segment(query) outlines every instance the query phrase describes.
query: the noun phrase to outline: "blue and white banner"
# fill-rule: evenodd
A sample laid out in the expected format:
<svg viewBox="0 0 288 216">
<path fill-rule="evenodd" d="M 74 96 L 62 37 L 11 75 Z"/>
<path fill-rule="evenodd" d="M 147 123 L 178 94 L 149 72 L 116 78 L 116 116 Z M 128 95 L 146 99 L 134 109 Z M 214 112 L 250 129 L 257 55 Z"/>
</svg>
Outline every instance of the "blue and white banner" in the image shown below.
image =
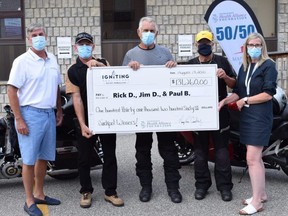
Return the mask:
<svg viewBox="0 0 288 216">
<path fill-rule="evenodd" d="M 243 45 L 248 35 L 253 32 L 258 32 L 262 34 L 261 28 L 255 15 L 252 10 L 244 0 L 215 0 L 210 6 L 207 11 L 204 18 L 205 19 L 218 42 L 225 53 L 230 63 L 237 74 L 242 63 L 243 51 Z"/>
</svg>

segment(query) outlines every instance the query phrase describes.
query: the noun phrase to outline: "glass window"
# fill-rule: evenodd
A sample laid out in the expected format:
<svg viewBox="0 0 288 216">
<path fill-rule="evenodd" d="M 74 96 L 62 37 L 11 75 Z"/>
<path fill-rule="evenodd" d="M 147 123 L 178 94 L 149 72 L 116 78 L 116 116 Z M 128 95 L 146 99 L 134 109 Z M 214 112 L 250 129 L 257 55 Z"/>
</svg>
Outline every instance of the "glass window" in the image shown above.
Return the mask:
<svg viewBox="0 0 288 216">
<path fill-rule="evenodd" d="M 18 43 L 25 43 L 25 39 L 24 18 L 24 12 L 23 8 L 24 0 L 0 0 L 0 45 L 2 44 L 6 45 Z"/>
<path fill-rule="evenodd" d="M 129 39 L 138 39 L 137 33 L 138 23 L 141 17 L 145 16 L 145 0 L 103 0 L 102 3 L 102 39 L 105 40 L 114 39 L 118 40 Z"/>
<path fill-rule="evenodd" d="M 276 37 L 276 8 L 277 0 L 245 0 L 245 1 L 250 7 L 253 11 L 256 16 L 259 23 L 261 27 L 263 34 L 264 37 Z"/>
<path fill-rule="evenodd" d="M 9 38 L 22 39 L 22 31 L 21 18 L 3 18 L 5 19 L 0 19 L 0 38 Z"/>
<path fill-rule="evenodd" d="M 253 11 L 261 27 L 267 46 L 268 52 L 277 51 L 277 26 L 276 22 L 277 10 L 277 1 L 279 0 L 245 0 L 245 1 L 250 7 Z"/>
<path fill-rule="evenodd" d="M 0 11 L 21 11 L 21 0 L 0 0 Z"/>
<path fill-rule="evenodd" d="M 26 49 L 25 39 L 24 18 L 24 0 L 0 0 L 0 51 L 1 49 L 0 56 L 0 64 L 1 66 L 0 81 L 8 81 L 9 74 L 13 60 L 18 56 L 23 53 Z"/>
</svg>

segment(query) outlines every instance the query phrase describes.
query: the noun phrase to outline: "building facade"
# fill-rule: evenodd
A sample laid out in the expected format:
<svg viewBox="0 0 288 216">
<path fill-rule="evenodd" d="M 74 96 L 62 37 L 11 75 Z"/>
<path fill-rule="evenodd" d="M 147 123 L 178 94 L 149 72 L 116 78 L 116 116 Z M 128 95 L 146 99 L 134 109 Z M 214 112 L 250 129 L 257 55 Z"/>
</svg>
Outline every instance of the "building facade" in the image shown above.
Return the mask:
<svg viewBox="0 0 288 216">
<path fill-rule="evenodd" d="M 0 86 L 0 114 L 3 113 L 3 107 L 9 103 L 6 93 L 6 85 L 13 59 L 28 48 L 25 37 L 26 26 L 31 23 L 38 22 L 44 24 L 48 36 L 47 41 L 47 50 L 57 55 L 57 37 L 71 37 L 71 43 L 74 44 L 74 40 L 77 33 L 85 31 L 93 35 L 96 46 L 93 54 L 97 57 L 104 57 L 113 65 L 121 65 L 122 60 L 127 50 L 134 46 L 139 42 L 136 32 L 138 25 L 139 18 L 143 16 L 150 16 L 156 19 L 159 26 L 159 34 L 157 38 L 157 43 L 168 47 L 177 61 L 185 61 L 190 58 L 194 57 L 196 51 L 193 47 L 193 55 L 189 57 L 182 57 L 178 56 L 178 35 L 195 35 L 198 31 L 208 29 L 208 25 L 204 19 L 204 15 L 211 4 L 214 0 L 119 0 L 18 0 L 19 5 L 14 14 L 19 13 L 16 17 L 18 31 L 22 32 L 18 39 L 13 40 L 3 36 L 3 28 L 14 15 L 9 10 L 9 5 L 5 8 L 10 0 L 0 0 L 0 11 L 7 11 L 0 15 L 1 28 L 0 35 L 0 58 L 4 63 L 0 62 L 0 71 L 1 75 Z M 270 51 L 278 51 L 283 52 L 288 50 L 288 0 L 258 0 L 259 5 L 256 0 L 245 0 L 251 7 L 259 21 L 270 49 Z M 64 84 L 67 69 L 75 60 L 75 54 L 73 53 L 71 58 L 58 58 L 58 62 L 60 66 Z M 221 48 L 216 46 L 217 51 L 221 52 Z"/>
</svg>

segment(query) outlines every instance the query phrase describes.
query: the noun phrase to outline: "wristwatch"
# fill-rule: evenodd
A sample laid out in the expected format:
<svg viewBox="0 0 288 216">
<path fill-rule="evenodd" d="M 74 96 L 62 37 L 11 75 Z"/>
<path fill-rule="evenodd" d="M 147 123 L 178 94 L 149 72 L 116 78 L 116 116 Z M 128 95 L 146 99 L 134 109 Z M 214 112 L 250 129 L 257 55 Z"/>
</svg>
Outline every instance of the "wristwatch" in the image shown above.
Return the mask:
<svg viewBox="0 0 288 216">
<path fill-rule="evenodd" d="M 248 97 L 244 97 L 243 99 L 246 105 L 248 105 Z"/>
</svg>

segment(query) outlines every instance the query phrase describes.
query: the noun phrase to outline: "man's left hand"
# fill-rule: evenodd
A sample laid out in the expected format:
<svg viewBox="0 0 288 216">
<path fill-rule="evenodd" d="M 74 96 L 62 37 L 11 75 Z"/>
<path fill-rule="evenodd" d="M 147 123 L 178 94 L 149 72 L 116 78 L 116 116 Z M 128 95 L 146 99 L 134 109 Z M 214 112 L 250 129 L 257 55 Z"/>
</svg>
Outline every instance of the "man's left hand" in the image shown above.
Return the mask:
<svg viewBox="0 0 288 216">
<path fill-rule="evenodd" d="M 164 65 L 169 68 L 176 67 L 177 66 L 177 62 L 171 60 L 169 61 Z"/>
<path fill-rule="evenodd" d="M 227 75 L 226 75 L 225 71 L 221 68 L 218 68 L 216 74 L 217 77 L 221 79 L 225 79 Z"/>
</svg>

